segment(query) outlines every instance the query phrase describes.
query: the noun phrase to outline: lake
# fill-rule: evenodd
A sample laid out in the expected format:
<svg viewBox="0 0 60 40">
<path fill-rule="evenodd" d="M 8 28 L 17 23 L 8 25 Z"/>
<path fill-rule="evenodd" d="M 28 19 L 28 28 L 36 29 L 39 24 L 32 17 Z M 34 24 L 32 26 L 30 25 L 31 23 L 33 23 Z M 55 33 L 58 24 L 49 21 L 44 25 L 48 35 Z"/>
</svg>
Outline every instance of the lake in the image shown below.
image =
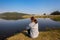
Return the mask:
<svg viewBox="0 0 60 40">
<path fill-rule="evenodd" d="M 27 28 L 30 22 L 30 19 L 24 19 L 12 20 L 0 19 L 0 36 L 2 36 L 2 38 L 6 36 L 7 35 L 8 36 L 13 34 L 18 33 L 26 29 L 26 26 Z M 39 18 L 37 19 L 38 21 L 39 27 L 39 31 L 42 30 L 46 30 L 46 28 L 52 28 L 56 29 L 60 28 L 60 21 L 55 21 L 49 18 Z"/>
</svg>

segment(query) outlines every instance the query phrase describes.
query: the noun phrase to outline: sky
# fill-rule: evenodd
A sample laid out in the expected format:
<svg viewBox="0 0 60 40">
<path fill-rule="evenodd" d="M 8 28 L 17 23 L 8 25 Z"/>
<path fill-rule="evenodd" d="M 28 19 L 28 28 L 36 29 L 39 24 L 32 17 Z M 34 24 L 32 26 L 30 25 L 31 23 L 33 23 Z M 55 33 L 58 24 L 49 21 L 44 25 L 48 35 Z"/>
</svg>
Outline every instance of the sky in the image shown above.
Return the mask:
<svg viewBox="0 0 60 40">
<path fill-rule="evenodd" d="M 17 12 L 30 14 L 45 14 L 43 13 L 50 14 L 52 12 L 57 10 L 60 11 L 60 0 L 0 0 L 0 13 L 7 12 Z"/>
</svg>

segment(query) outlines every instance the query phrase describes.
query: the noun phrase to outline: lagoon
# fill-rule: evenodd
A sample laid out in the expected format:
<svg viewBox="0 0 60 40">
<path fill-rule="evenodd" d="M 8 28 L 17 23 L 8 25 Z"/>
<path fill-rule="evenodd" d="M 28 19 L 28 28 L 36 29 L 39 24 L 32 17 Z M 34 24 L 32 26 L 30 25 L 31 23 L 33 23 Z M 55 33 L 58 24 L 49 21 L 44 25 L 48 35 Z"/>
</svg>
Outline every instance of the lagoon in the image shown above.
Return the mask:
<svg viewBox="0 0 60 40">
<path fill-rule="evenodd" d="M 30 22 L 30 19 L 28 18 L 29 19 L 24 19 L 12 20 L 0 19 L 0 38 L 2 35 L 2 39 L 3 38 L 7 36 L 12 35 L 16 33 L 21 32 L 24 30 L 26 30 L 26 26 L 27 28 Z M 39 26 L 39 31 L 42 30 L 51 29 L 49 28 L 54 29 L 59 29 L 60 27 L 60 21 L 56 21 L 50 18 L 37 18 Z"/>
</svg>

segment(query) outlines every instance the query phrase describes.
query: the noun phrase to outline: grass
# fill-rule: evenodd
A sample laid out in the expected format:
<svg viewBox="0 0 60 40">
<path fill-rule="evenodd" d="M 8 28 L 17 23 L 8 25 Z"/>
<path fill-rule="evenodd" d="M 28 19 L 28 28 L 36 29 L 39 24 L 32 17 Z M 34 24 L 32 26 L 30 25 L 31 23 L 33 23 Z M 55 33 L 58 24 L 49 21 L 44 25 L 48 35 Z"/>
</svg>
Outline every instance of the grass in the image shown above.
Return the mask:
<svg viewBox="0 0 60 40">
<path fill-rule="evenodd" d="M 60 30 L 51 30 L 49 31 L 40 31 L 39 36 L 38 37 L 34 39 L 29 37 L 25 34 L 23 33 L 19 33 L 15 35 L 8 38 L 6 39 L 9 40 L 60 40 Z"/>
<path fill-rule="evenodd" d="M 60 17 L 59 17 L 50 18 L 53 20 L 56 21 L 60 21 Z"/>
<path fill-rule="evenodd" d="M 38 15 L 33 17 L 38 18 L 53 18 L 60 17 L 60 15 L 39 15 L 41 16 Z M 32 16 L 30 15 L 25 15 L 21 17 L 25 18 L 30 18 Z"/>
</svg>

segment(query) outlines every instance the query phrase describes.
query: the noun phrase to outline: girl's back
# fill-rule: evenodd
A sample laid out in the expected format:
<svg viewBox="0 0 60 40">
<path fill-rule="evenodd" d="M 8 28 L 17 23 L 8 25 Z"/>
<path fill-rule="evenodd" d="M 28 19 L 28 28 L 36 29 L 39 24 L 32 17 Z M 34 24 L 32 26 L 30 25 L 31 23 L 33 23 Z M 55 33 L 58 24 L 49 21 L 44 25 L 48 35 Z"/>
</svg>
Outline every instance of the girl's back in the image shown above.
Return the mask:
<svg viewBox="0 0 60 40">
<path fill-rule="evenodd" d="M 34 38 L 38 37 L 39 32 L 38 31 L 38 23 L 34 24 L 36 23 L 33 22 L 29 24 L 30 28 L 30 35 L 33 39 Z"/>
</svg>

